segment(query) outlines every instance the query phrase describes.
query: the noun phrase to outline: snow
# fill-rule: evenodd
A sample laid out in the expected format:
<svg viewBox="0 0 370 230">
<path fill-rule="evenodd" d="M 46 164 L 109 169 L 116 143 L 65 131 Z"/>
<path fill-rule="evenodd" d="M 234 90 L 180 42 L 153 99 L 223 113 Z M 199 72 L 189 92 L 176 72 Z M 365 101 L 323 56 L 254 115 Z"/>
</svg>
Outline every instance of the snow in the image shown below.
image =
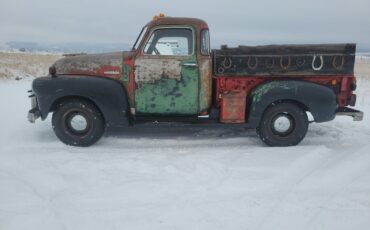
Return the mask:
<svg viewBox="0 0 370 230">
<path fill-rule="evenodd" d="M 147 125 L 129 129 L 121 133 L 112 133 L 90 148 L 81 148 L 66 146 L 57 139 L 52 130 L 49 117 L 46 121 L 29 124 L 25 117 L 30 105 L 27 93 L 31 82 L 28 78 L 20 81 L 0 81 L 0 128 L 0 229 L 12 230 L 27 229 L 90 229 L 162 229 L 286 229 L 327 229 L 368 229 L 370 224 L 370 137 L 370 80 L 359 78 L 358 108 L 366 112 L 363 122 L 354 122 L 348 117 L 339 117 L 331 122 L 320 124 L 311 124 L 307 136 L 298 147 L 274 148 L 264 146 L 257 137 L 254 131 L 237 128 L 213 128 L 198 126 Z"/>
</svg>

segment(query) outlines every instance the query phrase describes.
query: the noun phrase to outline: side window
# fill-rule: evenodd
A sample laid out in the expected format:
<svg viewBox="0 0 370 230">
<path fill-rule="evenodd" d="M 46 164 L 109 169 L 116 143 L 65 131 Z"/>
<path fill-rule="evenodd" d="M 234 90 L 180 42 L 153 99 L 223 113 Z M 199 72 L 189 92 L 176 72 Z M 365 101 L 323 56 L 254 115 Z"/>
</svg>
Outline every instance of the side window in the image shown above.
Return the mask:
<svg viewBox="0 0 370 230">
<path fill-rule="evenodd" d="M 193 33 L 191 29 L 179 28 L 166 28 L 164 29 L 158 29 L 153 32 L 147 43 L 144 48 L 144 54 L 153 55 L 174 55 L 185 56 L 193 54 Z"/>
<path fill-rule="evenodd" d="M 209 55 L 210 53 L 210 41 L 209 30 L 207 29 L 201 31 L 201 54 L 204 55 Z"/>
</svg>

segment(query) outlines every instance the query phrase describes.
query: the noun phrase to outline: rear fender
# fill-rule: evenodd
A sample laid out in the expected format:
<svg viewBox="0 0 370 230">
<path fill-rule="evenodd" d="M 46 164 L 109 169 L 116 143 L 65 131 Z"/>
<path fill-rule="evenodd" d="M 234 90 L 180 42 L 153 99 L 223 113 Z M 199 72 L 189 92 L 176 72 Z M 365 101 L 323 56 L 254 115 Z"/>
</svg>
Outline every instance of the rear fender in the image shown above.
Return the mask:
<svg viewBox="0 0 370 230">
<path fill-rule="evenodd" d="M 248 124 L 255 128 L 259 125 L 261 117 L 262 117 L 264 112 L 271 104 L 283 101 L 291 101 L 296 103 L 302 107 L 302 108 L 311 112 L 315 122 L 325 122 L 334 119 L 337 107 L 336 96 L 332 89 L 325 86 L 310 82 L 294 80 L 282 80 L 280 81 L 273 81 L 265 83 L 257 87 L 251 94 L 249 101 L 249 107 Z"/>
</svg>

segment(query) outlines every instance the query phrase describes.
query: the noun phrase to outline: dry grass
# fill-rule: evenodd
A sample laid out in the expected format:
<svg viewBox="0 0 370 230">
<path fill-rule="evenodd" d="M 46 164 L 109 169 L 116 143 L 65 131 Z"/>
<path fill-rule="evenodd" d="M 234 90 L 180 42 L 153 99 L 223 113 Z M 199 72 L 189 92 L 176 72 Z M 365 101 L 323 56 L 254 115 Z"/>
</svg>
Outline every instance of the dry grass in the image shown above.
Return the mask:
<svg viewBox="0 0 370 230">
<path fill-rule="evenodd" d="M 366 59 L 356 58 L 355 67 L 355 76 L 360 78 L 365 77 L 369 78 L 370 76 L 370 59 Z"/>
<path fill-rule="evenodd" d="M 19 79 L 29 77 L 34 77 L 46 75 L 48 74 L 48 69 L 54 62 L 62 57 L 61 55 L 53 54 L 46 54 L 24 53 L 4 53 L 0 52 L 0 79 Z"/>
</svg>

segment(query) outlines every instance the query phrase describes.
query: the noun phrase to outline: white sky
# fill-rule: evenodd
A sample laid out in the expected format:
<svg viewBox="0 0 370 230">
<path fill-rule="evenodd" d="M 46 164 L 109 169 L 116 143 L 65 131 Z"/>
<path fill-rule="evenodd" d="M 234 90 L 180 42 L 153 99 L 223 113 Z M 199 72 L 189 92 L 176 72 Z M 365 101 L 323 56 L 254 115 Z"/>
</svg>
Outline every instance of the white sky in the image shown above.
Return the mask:
<svg viewBox="0 0 370 230">
<path fill-rule="evenodd" d="M 29 41 L 54 43 L 55 42 L 120 43 L 133 43 L 141 27 L 156 14 L 162 12 L 169 16 L 199 17 L 207 21 L 211 30 L 211 40 L 213 46 L 223 44 L 235 45 L 239 44 L 250 45 L 276 43 L 316 43 L 339 42 L 357 42 L 361 48 L 370 49 L 370 0 L 252 0 L 230 0 L 226 1 L 208 0 L 189 0 L 185 1 L 169 0 L 137 0 L 133 1 L 119 0 L 106 0 L 102 1 L 90 0 L 0 0 L 0 42 L 13 41 Z"/>
</svg>

